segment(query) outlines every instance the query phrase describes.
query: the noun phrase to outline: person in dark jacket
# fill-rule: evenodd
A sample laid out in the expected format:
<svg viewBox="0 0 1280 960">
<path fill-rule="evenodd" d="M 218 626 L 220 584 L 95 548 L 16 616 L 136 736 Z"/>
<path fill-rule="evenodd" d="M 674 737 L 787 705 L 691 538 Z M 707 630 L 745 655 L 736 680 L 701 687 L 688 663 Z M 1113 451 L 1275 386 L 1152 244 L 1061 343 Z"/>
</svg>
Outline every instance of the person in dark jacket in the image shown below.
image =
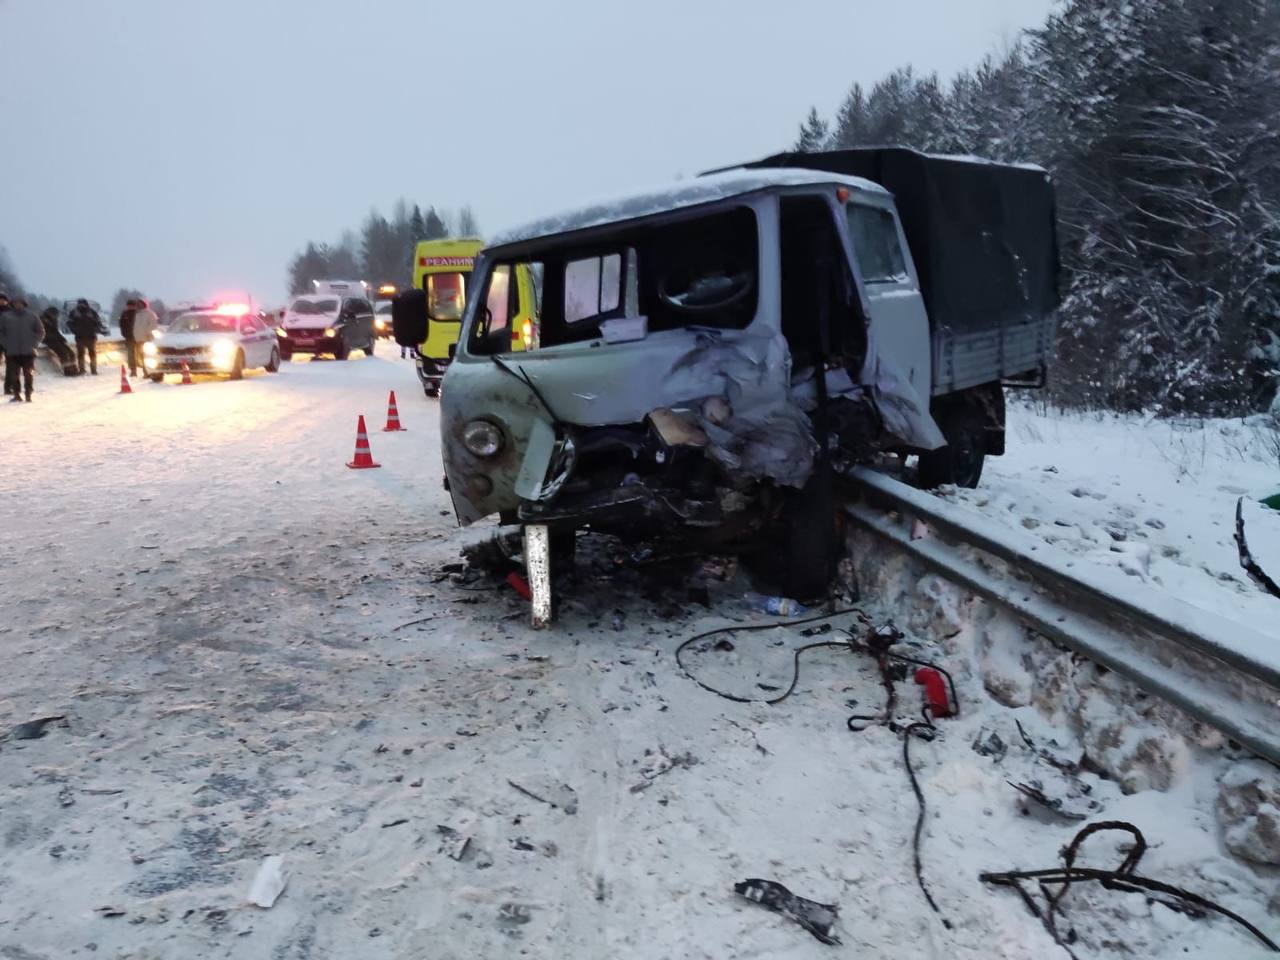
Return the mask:
<svg viewBox="0 0 1280 960">
<path fill-rule="evenodd" d="M 80 375 L 85 374 L 86 354 L 92 375 L 97 375 L 96 352 L 96 343 L 99 331 L 100 317 L 85 299 L 79 299 L 69 315 L 68 323 L 76 341 L 77 368 Z"/>
<path fill-rule="evenodd" d="M 50 305 L 40 316 L 44 331 L 44 341 L 47 347 L 55 354 L 62 366 L 64 375 L 70 376 L 75 374 L 78 370 L 75 359 L 75 354 L 68 344 L 59 327 L 59 311 L 57 307 Z"/>
<path fill-rule="evenodd" d="M 135 319 L 137 310 L 137 301 L 133 299 L 128 299 L 117 321 L 124 341 L 125 351 L 130 377 L 137 377 L 137 366 L 141 364 L 140 347 L 135 341 L 134 336 Z"/>
<path fill-rule="evenodd" d="M 11 309 L 8 295 L 4 292 L 0 292 L 0 318 Z M 2 336 L 0 336 L 0 363 L 3 363 L 5 359 L 5 349 Z"/>
<path fill-rule="evenodd" d="M 21 401 L 20 376 L 25 380 L 25 398 L 27 402 L 32 402 L 35 351 L 43 337 L 43 327 L 38 317 L 28 309 L 28 304 L 23 296 L 14 297 L 11 310 L 0 316 L 0 337 L 6 346 L 5 393 L 11 395 L 10 403 Z"/>
</svg>

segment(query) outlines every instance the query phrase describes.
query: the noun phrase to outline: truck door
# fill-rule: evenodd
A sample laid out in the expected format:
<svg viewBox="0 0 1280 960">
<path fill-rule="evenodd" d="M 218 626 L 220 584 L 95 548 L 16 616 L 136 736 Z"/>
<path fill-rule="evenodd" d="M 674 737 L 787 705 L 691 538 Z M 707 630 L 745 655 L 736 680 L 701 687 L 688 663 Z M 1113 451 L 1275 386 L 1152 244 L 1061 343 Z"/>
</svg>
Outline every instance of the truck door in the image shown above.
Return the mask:
<svg viewBox="0 0 1280 960">
<path fill-rule="evenodd" d="M 878 205 L 860 198 L 846 202 L 849 235 L 870 309 L 871 333 L 881 353 L 889 357 L 926 406 L 931 395 L 931 337 L 927 313 L 896 213 L 891 207 Z"/>
</svg>

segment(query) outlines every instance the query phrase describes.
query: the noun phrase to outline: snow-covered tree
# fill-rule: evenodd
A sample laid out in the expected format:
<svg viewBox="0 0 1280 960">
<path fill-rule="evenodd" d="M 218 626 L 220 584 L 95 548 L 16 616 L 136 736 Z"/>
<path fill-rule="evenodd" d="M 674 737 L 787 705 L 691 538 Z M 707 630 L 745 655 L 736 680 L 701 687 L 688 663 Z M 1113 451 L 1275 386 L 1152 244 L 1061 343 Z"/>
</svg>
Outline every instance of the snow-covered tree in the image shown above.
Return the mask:
<svg viewBox="0 0 1280 960">
<path fill-rule="evenodd" d="M 816 107 L 812 107 L 805 121 L 801 124 L 799 136 L 795 144 L 794 149 L 799 151 L 812 152 L 823 150 L 827 145 L 829 137 L 828 123 L 818 115 Z"/>
</svg>

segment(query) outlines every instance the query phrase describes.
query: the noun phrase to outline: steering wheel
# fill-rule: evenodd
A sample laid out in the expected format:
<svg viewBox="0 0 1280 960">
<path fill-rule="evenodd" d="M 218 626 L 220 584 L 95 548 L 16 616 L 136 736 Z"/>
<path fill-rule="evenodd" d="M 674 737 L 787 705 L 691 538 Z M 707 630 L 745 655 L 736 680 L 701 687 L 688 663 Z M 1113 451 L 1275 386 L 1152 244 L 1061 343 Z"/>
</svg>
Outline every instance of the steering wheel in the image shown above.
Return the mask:
<svg viewBox="0 0 1280 960">
<path fill-rule="evenodd" d="M 683 290 L 673 291 L 669 288 L 670 276 L 665 274 L 658 284 L 658 295 L 662 302 L 676 311 L 687 313 L 707 313 L 726 309 L 744 300 L 754 290 L 754 273 L 747 271 L 730 274 L 719 271 L 694 278 Z"/>
</svg>

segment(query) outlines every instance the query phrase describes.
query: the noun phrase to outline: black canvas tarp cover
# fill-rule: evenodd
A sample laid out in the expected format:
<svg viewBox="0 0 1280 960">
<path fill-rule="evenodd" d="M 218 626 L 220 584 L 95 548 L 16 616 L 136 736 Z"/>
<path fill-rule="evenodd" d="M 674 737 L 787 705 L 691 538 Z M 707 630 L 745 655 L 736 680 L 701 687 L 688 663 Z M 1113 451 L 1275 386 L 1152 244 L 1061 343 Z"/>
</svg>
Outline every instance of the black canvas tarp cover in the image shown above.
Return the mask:
<svg viewBox="0 0 1280 960">
<path fill-rule="evenodd" d="M 992 163 L 974 159 L 929 155 L 905 148 L 863 148 L 811 153 L 785 152 L 742 166 L 754 168 L 797 167 L 860 177 L 882 185 L 893 194 L 916 267 L 930 320 L 935 329 L 963 333 L 1043 320 L 1058 306 L 1058 254 L 1053 186 L 1047 174 L 1039 168 Z"/>
</svg>

